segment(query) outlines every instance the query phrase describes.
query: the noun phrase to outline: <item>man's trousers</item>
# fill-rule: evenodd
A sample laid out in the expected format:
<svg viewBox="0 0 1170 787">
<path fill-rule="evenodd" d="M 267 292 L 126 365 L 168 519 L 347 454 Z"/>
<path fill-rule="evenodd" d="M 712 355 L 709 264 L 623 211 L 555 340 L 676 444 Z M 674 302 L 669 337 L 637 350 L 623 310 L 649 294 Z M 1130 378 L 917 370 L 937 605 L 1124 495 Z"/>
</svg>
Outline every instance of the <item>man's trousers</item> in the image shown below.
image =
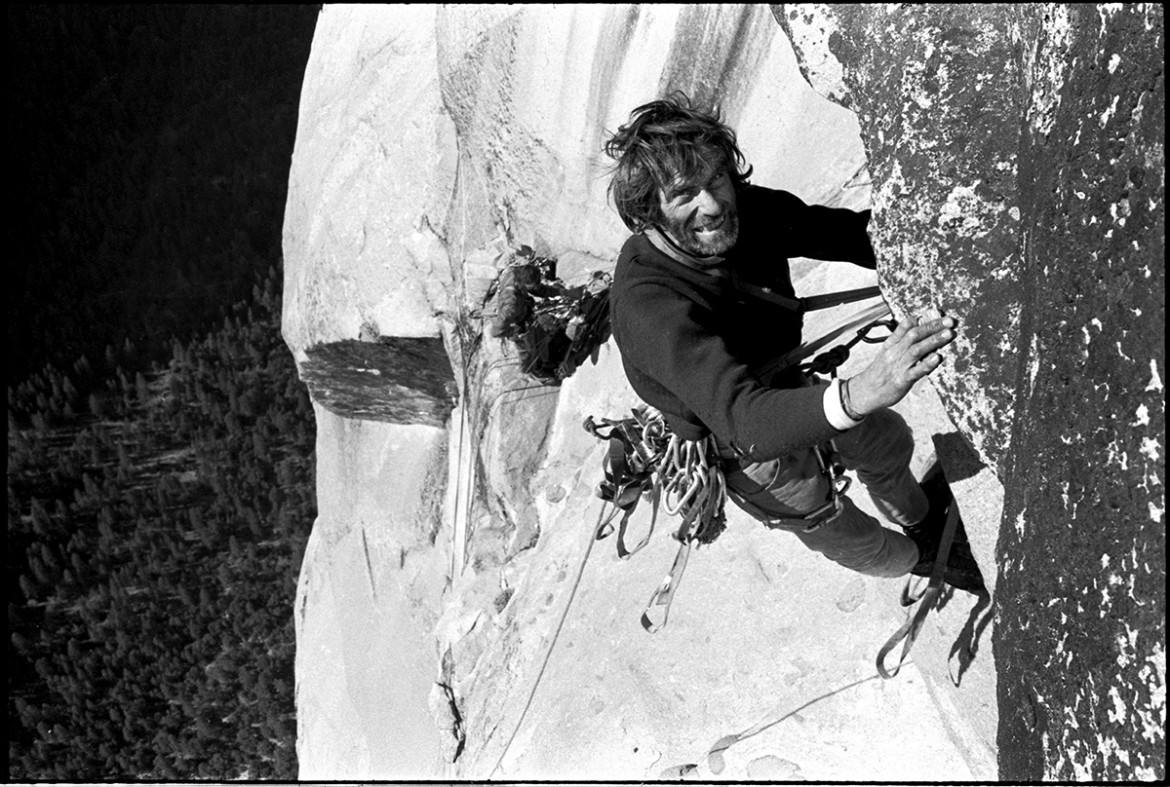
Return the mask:
<svg viewBox="0 0 1170 787">
<path fill-rule="evenodd" d="M 821 507 L 830 499 L 830 488 L 812 448 L 764 462 L 747 462 L 736 457 L 733 449 L 718 440 L 729 496 L 737 505 L 769 527 L 791 531 L 808 547 L 845 567 L 869 576 L 896 577 L 908 573 L 918 560 L 918 549 L 908 536 L 885 527 L 860 509 L 845 494 L 841 498 L 842 508 L 838 514 L 808 533 L 805 522 L 795 519 Z M 883 517 L 899 526 L 916 524 L 926 518 L 930 504 L 909 468 L 914 446 L 910 429 L 898 413 L 885 409 L 869 414 L 859 425 L 841 433 L 834 441 L 845 467 L 854 471 Z"/>
</svg>

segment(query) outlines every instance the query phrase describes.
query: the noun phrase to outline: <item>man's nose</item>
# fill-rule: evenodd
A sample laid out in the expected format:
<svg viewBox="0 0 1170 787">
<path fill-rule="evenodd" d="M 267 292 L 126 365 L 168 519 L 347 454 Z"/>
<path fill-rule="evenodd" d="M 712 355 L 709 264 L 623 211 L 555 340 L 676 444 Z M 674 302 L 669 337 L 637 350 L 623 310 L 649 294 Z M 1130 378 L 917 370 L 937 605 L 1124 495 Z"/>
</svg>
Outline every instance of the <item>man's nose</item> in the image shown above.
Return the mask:
<svg viewBox="0 0 1170 787">
<path fill-rule="evenodd" d="M 711 190 L 704 188 L 699 191 L 695 198 L 696 209 L 705 215 L 712 216 L 718 215 L 722 210 L 722 205 Z"/>
</svg>

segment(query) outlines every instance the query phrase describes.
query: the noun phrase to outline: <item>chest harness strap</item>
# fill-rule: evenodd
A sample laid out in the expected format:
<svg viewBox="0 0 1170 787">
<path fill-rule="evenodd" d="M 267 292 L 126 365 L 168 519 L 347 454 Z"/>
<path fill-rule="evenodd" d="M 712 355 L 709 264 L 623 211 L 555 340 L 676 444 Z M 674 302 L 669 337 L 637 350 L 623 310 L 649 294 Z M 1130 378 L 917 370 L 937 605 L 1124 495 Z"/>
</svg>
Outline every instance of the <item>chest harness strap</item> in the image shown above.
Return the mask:
<svg viewBox="0 0 1170 787">
<path fill-rule="evenodd" d="M 827 374 L 836 379 L 838 367 L 848 360 L 851 348 L 859 342 L 877 343 L 885 340 L 885 336 L 870 338 L 870 331 L 880 325 L 891 331 L 897 327 L 885 302 L 869 307 L 851 320 L 813 341 L 804 344 L 763 367 L 758 374 L 764 379 L 795 365 L 806 375 Z M 819 310 L 881 296 L 880 287 L 874 286 L 802 298 L 786 297 L 767 288 L 742 281 L 733 274 L 733 286 L 740 292 L 802 315 L 806 312 Z M 842 508 L 841 498 L 851 484 L 833 439 L 813 448 L 822 474 L 829 483 L 828 498 L 825 505 L 795 520 L 808 522 L 803 531 L 812 532 L 831 520 Z M 852 339 L 819 354 L 810 362 L 800 364 L 801 361 L 850 331 L 857 331 Z M 794 520 L 773 518 L 766 521 L 776 524 Z"/>
</svg>

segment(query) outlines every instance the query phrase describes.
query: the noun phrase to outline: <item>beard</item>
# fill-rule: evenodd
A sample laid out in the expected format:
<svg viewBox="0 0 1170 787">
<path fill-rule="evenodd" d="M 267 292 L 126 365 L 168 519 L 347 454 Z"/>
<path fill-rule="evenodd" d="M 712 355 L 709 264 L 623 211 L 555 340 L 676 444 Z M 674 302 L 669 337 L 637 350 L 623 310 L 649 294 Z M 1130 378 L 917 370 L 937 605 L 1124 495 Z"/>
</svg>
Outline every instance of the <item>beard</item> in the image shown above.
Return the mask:
<svg viewBox="0 0 1170 787">
<path fill-rule="evenodd" d="M 724 211 L 720 218 L 714 222 L 706 222 L 690 220 L 667 222 L 665 229 L 671 239 L 683 250 L 697 257 L 705 257 L 724 254 L 734 246 L 738 237 L 738 217 L 734 209 Z"/>
</svg>

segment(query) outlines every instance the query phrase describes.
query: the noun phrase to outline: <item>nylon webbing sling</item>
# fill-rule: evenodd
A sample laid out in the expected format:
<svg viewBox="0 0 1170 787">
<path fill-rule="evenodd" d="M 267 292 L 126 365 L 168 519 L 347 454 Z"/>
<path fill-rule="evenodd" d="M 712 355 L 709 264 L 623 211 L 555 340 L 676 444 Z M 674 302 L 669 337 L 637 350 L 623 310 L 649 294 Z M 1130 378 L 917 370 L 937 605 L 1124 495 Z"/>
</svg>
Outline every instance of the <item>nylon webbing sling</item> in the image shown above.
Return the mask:
<svg viewBox="0 0 1170 787">
<path fill-rule="evenodd" d="M 891 679 L 897 675 L 916 639 L 927 615 L 942 592 L 943 578 L 959 520 L 958 503 L 952 499 L 933 568 L 926 589 L 917 596 L 911 596 L 909 589 L 909 581 L 903 593 L 902 606 L 908 606 L 920 600 L 919 606 L 912 614 L 908 612 L 906 621 L 890 638 L 880 650 L 877 656 L 876 663 L 877 670 L 884 679 Z M 885 668 L 884 661 L 887 654 L 904 640 L 903 648 L 897 665 L 890 671 Z"/>
<path fill-rule="evenodd" d="M 760 375 L 764 376 L 784 370 L 818 351 L 846 333 L 863 329 L 870 324 L 880 322 L 892 316 L 889 306 L 883 302 L 868 308 L 853 319 L 837 327 L 815 340 L 804 344 L 777 359 L 761 369 Z"/>
<path fill-rule="evenodd" d="M 881 292 L 879 286 L 873 286 L 800 298 L 793 298 L 781 295 L 767 288 L 742 282 L 735 278 L 735 288 L 758 298 L 781 306 L 787 309 L 801 313 L 829 308 L 838 305 L 880 296 Z"/>
</svg>

